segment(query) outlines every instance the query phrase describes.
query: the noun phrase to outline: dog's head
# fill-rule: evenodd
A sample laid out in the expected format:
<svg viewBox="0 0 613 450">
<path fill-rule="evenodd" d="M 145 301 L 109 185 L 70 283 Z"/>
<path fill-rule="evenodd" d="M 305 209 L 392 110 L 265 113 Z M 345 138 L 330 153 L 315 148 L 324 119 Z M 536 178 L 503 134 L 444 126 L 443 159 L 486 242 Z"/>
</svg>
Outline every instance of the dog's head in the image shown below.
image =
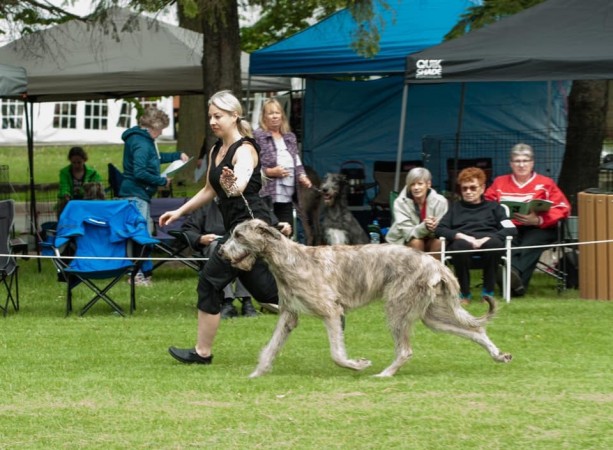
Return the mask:
<svg viewBox="0 0 613 450">
<path fill-rule="evenodd" d="M 254 219 L 242 223 L 236 226 L 232 232 L 229 239 L 221 246 L 220 255 L 225 259 L 230 261 L 233 266 L 241 270 L 249 271 L 252 268 L 257 258 L 263 255 L 273 239 L 285 239 L 281 232 L 258 219 Z"/>
<path fill-rule="evenodd" d="M 105 196 L 104 187 L 102 183 L 98 182 L 87 182 L 83 184 L 83 200 L 104 200 Z"/>
<path fill-rule="evenodd" d="M 347 203 L 347 180 L 345 174 L 335 173 L 327 173 L 324 178 L 321 188 L 324 204 L 329 207 L 336 205 L 337 203 L 342 205 Z"/>
</svg>

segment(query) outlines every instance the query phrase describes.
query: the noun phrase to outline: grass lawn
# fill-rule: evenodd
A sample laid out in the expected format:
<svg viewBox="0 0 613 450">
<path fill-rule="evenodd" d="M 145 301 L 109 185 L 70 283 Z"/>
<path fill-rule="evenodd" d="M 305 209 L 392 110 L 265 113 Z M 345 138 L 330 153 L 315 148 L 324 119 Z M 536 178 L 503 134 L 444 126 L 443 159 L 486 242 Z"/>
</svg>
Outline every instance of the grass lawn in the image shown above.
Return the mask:
<svg viewBox="0 0 613 450">
<path fill-rule="evenodd" d="M 35 259 L 19 260 L 21 310 L 1 319 L 0 354 L 2 359 L 0 449 L 186 449 L 191 448 L 274 449 L 613 449 L 613 395 L 611 346 L 613 303 L 579 300 L 577 290 L 557 295 L 552 280 L 537 273 L 529 296 L 504 304 L 487 331 L 498 347 L 513 354 L 514 360 L 506 365 L 494 363 L 482 348 L 457 337 L 432 333 L 420 324 L 414 331 L 414 358 L 391 380 L 371 377 L 390 363 L 394 352 L 380 302 L 347 314 L 346 342 L 350 356 L 371 358 L 373 366 L 360 373 L 335 366 L 330 359 L 325 329 L 319 320 L 304 316 L 268 375 L 254 380 L 247 379 L 276 322 L 276 315 L 264 314 L 256 318 L 239 318 L 222 322 L 216 342 L 212 366 L 183 366 L 166 354 L 168 345 L 189 346 L 194 344 L 196 325 L 195 298 L 196 272 L 166 263 L 154 273 L 154 288 L 137 288 L 137 312 L 128 318 L 117 317 L 101 302 L 86 315 L 64 317 L 65 286 L 57 282 L 50 261 L 43 261 L 40 274 Z M 128 286 L 124 282 L 114 288 L 118 302 L 127 308 Z M 82 288 L 74 302 L 78 309 L 89 299 L 89 292 Z M 477 303 L 468 307 L 476 315 L 484 313 L 485 306 Z"/>
<path fill-rule="evenodd" d="M 59 170 L 69 164 L 67 157 L 69 149 L 74 145 L 51 146 L 43 145 L 36 145 L 34 151 L 34 177 L 35 183 L 40 184 L 59 183 Z M 108 164 L 112 163 L 122 170 L 123 145 L 82 145 L 89 158 L 87 164 L 96 169 L 100 174 L 105 185 L 108 186 Z M 29 172 L 27 154 L 27 148 L 23 146 L 16 147 L 0 146 L 0 165 L 8 166 L 9 176 L 9 181 L 14 184 L 29 184 Z M 193 182 L 193 171 L 195 167 L 195 160 L 174 178 L 174 188 L 178 194 L 192 195 L 203 185 Z M 174 152 L 176 148 L 174 144 L 165 143 L 158 145 L 161 152 Z M 16 200 L 22 200 L 24 196 L 18 194 Z"/>
</svg>

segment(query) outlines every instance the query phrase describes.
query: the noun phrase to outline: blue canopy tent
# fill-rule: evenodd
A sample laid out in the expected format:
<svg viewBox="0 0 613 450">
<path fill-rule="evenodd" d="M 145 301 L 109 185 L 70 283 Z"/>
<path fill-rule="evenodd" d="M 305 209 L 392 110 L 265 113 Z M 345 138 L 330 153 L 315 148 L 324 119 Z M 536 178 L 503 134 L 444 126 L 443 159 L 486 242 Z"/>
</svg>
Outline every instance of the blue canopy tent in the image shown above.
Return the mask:
<svg viewBox="0 0 613 450">
<path fill-rule="evenodd" d="M 464 92 L 461 86 L 415 86 L 409 100 L 403 92 L 407 55 L 426 49 L 442 42 L 445 35 L 458 21 L 467 8 L 481 2 L 477 0 L 405 0 L 401 2 L 390 2 L 391 10 L 379 9 L 377 13 L 383 25 L 380 37 L 380 51 L 371 59 L 356 54 L 351 45 L 358 25 L 348 10 L 342 10 L 295 35 L 251 54 L 250 75 L 295 76 L 307 78 L 303 109 L 304 115 L 303 160 L 321 173 L 337 168 L 344 159 L 360 159 L 370 168 L 375 160 L 422 159 L 422 137 L 426 134 L 452 134 L 458 131 L 461 116 L 463 131 L 492 131 L 546 127 L 549 120 L 565 124 L 565 114 L 548 117 L 546 83 L 522 84 L 477 84 Z M 384 78 L 370 81 L 341 81 L 340 77 L 371 77 Z M 552 100 L 561 105 L 565 93 L 563 89 L 556 92 L 560 96 Z M 411 127 L 405 134 L 405 122 L 411 123 Z"/>
</svg>

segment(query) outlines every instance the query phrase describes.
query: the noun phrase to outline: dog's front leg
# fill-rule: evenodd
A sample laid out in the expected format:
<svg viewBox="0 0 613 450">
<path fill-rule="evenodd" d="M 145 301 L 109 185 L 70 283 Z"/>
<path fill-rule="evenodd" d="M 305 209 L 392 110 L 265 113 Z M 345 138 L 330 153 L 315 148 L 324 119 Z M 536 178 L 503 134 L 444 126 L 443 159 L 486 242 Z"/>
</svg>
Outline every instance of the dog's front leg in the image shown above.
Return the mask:
<svg viewBox="0 0 613 450">
<path fill-rule="evenodd" d="M 281 310 L 278 322 L 270 340 L 261 352 L 258 364 L 256 368 L 249 376 L 249 378 L 253 378 L 258 377 L 270 371 L 275 358 L 287 339 L 291 331 L 297 326 L 298 320 L 298 316 L 294 313 L 285 310 Z"/>
<path fill-rule="evenodd" d="M 341 314 L 323 318 L 327 330 L 330 346 L 331 356 L 334 362 L 339 366 L 356 370 L 362 370 L 371 365 L 371 361 L 362 358 L 355 360 L 348 359 L 346 352 Z"/>
</svg>

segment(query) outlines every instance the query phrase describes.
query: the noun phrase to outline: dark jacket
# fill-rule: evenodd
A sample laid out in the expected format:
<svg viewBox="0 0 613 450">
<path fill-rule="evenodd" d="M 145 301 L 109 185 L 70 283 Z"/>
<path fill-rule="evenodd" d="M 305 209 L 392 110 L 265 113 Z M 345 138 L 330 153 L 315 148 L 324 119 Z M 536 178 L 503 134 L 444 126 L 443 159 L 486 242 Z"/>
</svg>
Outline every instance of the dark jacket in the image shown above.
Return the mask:
<svg viewBox="0 0 613 450">
<path fill-rule="evenodd" d="M 206 249 L 211 246 L 205 246 L 200 243 L 200 236 L 207 234 L 215 234 L 223 236 L 226 232 L 224 227 L 222 215 L 216 203 L 212 202 L 196 210 L 189 215 L 184 222 L 181 229 L 190 245 L 192 249 L 205 253 L 208 256 Z"/>
<path fill-rule="evenodd" d="M 449 242 L 453 241 L 457 233 L 463 233 L 478 239 L 485 237 L 490 237 L 497 236 L 503 243 L 507 236 L 514 236 L 518 233 L 516 228 L 508 217 L 504 208 L 496 202 L 486 201 L 476 204 L 467 203 L 461 200 L 453 203 L 440 221 L 435 231 L 436 237 L 445 237 Z"/>
<path fill-rule="evenodd" d="M 146 129 L 136 126 L 124 131 L 121 138 L 125 142 L 123 156 L 123 179 L 119 193 L 120 197 L 137 197 L 149 202 L 157 191 L 158 187 L 167 185 L 167 178 L 160 176 L 160 164 L 169 163 L 181 158 L 181 152 L 175 152 L 159 153 L 154 140 Z"/>
</svg>

